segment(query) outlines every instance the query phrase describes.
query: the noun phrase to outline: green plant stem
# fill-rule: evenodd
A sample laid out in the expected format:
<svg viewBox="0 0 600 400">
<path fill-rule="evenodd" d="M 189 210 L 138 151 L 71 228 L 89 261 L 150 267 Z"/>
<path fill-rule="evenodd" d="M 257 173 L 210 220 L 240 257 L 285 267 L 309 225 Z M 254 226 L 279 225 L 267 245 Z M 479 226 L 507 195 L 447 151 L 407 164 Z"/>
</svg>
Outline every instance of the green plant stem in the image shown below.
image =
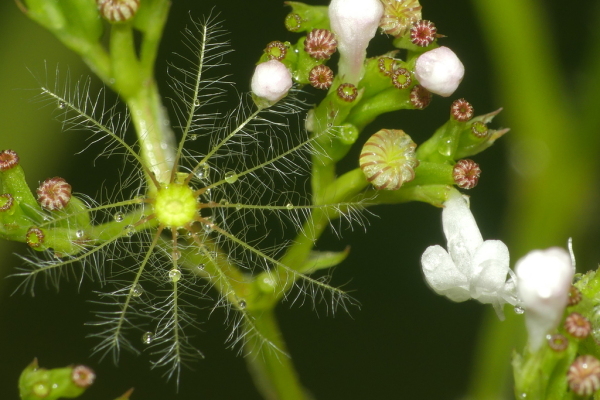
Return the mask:
<svg viewBox="0 0 600 400">
<path fill-rule="evenodd" d="M 256 329 L 262 333 L 262 339 L 252 334 L 244 345 L 245 358 L 249 369 L 255 383 L 261 394 L 268 400 L 302 400 L 309 399 L 301 385 L 291 360 L 287 355 L 283 354 L 272 348 L 264 345 L 264 339 L 268 339 L 279 349 L 285 351 L 286 347 L 275 318 L 273 309 L 251 311 Z"/>
<path fill-rule="evenodd" d="M 498 91 L 503 102 L 508 105 L 505 116 L 511 129 L 509 144 L 516 150 L 527 151 L 528 164 L 521 164 L 521 174 L 512 176 L 507 225 L 511 255 L 514 261 L 530 250 L 558 245 L 564 247 L 568 236 L 579 237 L 589 217 L 592 185 L 596 178 L 590 164 L 594 163 L 586 154 L 598 146 L 598 135 L 572 135 L 582 131 L 577 116 L 572 113 L 556 56 L 550 46 L 553 42 L 540 2 L 529 0 L 507 0 L 500 2 L 481 0 L 473 0 L 475 7 L 479 14 L 482 28 L 491 50 L 492 64 L 497 67 Z M 470 398 L 479 400 L 496 399 L 503 393 L 507 393 L 507 382 L 510 354 L 523 330 L 522 318 L 510 318 L 503 323 L 488 317 L 490 324 L 483 329 L 474 369 L 475 373 L 470 390 Z M 501 338 L 497 332 L 507 332 Z M 498 353 L 505 357 L 489 356 Z M 516 348 L 522 348 L 522 341 Z"/>
</svg>

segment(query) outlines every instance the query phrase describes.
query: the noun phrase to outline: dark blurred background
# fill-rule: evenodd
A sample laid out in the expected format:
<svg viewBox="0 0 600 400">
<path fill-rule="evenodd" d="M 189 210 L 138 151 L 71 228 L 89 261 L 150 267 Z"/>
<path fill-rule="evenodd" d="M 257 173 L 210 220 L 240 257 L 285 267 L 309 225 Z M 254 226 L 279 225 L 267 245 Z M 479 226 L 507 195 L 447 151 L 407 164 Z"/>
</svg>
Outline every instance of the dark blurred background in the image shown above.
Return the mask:
<svg viewBox="0 0 600 400">
<path fill-rule="evenodd" d="M 367 226 L 345 231 L 341 240 L 328 234 L 318 243 L 321 250 L 339 250 L 351 245 L 351 256 L 334 271 L 332 284 L 345 287 L 362 304 L 348 315 L 340 312 L 333 317 L 315 313 L 310 306 L 299 307 L 283 302 L 278 309 L 282 330 L 303 383 L 317 399 L 462 399 L 467 390 L 477 336 L 484 311 L 491 312 L 491 308 L 472 301 L 456 304 L 434 294 L 423 281 L 419 259 L 426 246 L 446 243 L 441 231 L 440 210 L 425 204 L 415 203 L 398 206 L 381 206 L 373 209 Z M 134 399 L 260 399 L 251 381 L 242 357 L 225 345 L 228 329 L 222 324 L 222 315 L 199 312 L 202 329 L 192 341 L 207 357 L 182 373 L 180 388 L 162 377 L 163 370 L 150 370 L 147 355 L 124 354 L 118 366 L 89 354 L 95 340 L 86 338 L 94 329 L 83 325 L 93 319 L 92 291 L 101 289 L 91 282 L 63 281 L 58 291 L 39 282 L 34 297 L 16 291 L 20 278 L 9 277 L 0 281 L 0 399 L 17 399 L 17 379 L 22 369 L 36 356 L 44 367 L 58 367 L 81 362 L 97 371 L 97 382 L 81 399 L 112 399 L 135 386 Z M 45 73 L 53 75 L 57 64 L 64 74 L 68 69 L 73 79 L 90 73 L 84 65 L 48 33 L 21 14 L 12 2 L 1 2 L 0 9 L 0 147 L 18 151 L 32 188 L 48 177 L 61 176 L 71 183 L 75 191 L 95 197 L 101 184 L 111 187 L 119 181 L 110 177 L 124 167 L 119 157 L 94 161 L 92 152 L 73 155 L 86 146 L 83 133 L 60 133 L 60 124 L 53 119 L 52 109 L 31 101 Z M 383 127 L 406 130 L 418 144 L 424 141 L 448 118 L 450 103 L 461 96 L 473 104 L 478 114 L 511 107 L 511 102 L 494 95 L 493 67 L 480 27 L 489 22 L 478 19 L 469 0 L 444 1 L 422 0 L 424 18 L 435 22 L 439 32 L 448 36 L 443 42 L 459 55 L 467 71 L 463 82 L 452 98 L 436 98 L 424 112 L 402 112 L 380 118 L 367 128 L 363 139 Z M 273 40 L 296 40 L 297 36 L 284 30 L 283 19 L 289 9 L 277 0 L 225 1 L 178 0 L 173 4 L 157 66 L 159 81 L 166 82 L 167 61 L 174 59 L 171 52 L 186 52 L 181 42 L 181 30 L 191 19 L 218 12 L 235 51 L 227 57 L 224 71 L 231 74 L 239 92 L 247 91 L 254 64 L 267 43 Z M 485 239 L 505 239 L 511 229 L 504 224 L 507 202 L 511 194 L 507 141 L 503 139 L 484 153 L 474 157 L 484 172 L 478 186 L 470 192 L 472 209 Z M 582 79 L 578 67 L 584 56 L 593 21 L 586 20 L 585 10 L 596 10 L 595 1 L 572 3 L 549 1 L 543 3 L 554 36 L 547 39 L 555 48 L 568 77 L 567 86 Z M 25 245 L 0 242 L 0 277 L 9 276 L 22 262 L 12 253 L 25 251 Z M 594 245 L 588 245 L 577 260 L 593 268 L 600 255 Z M 392 48 L 385 36 L 377 38 L 369 55 L 380 54 Z M 493 121 L 492 128 L 512 126 L 502 113 Z M 596 227 L 597 211 L 586 223 Z M 351 159 L 342 168 L 355 165 Z"/>
</svg>

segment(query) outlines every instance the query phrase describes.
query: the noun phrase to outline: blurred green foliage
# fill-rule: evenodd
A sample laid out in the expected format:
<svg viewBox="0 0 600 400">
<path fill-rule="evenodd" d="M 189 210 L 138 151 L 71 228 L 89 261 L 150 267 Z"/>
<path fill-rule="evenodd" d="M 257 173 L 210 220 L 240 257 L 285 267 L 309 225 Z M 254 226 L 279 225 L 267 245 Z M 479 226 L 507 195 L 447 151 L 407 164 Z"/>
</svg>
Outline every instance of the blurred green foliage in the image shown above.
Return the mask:
<svg viewBox="0 0 600 400">
<path fill-rule="evenodd" d="M 600 15 L 597 2 L 542 2 L 538 0 L 507 0 L 500 2 L 482 0 L 445 2 L 422 0 L 425 18 L 435 22 L 447 45 L 461 57 L 467 74 L 455 97 L 465 97 L 479 114 L 505 107 L 495 122 L 512 130 L 495 146 L 476 159 L 483 171 L 479 186 L 470 192 L 472 209 L 485 238 L 506 240 L 514 260 L 535 247 L 565 246 L 567 237 L 573 236 L 579 271 L 595 268 L 600 258 L 598 213 L 598 131 L 600 119 L 600 55 L 597 25 Z M 507 310 L 508 320 L 500 324 L 490 308 L 482 320 L 483 305 L 473 302 L 455 304 L 433 294 L 422 279 L 419 260 L 426 246 L 443 242 L 439 211 L 421 203 L 376 208 L 366 232 L 345 230 L 341 242 L 333 234 L 318 243 L 324 249 L 352 248 L 347 260 L 334 272 L 334 283 L 345 286 L 363 305 L 360 311 L 319 319 L 309 307 L 288 309 L 286 302 L 279 307 L 282 328 L 303 382 L 317 398 L 338 399 L 388 398 L 439 398 L 441 386 L 446 399 L 466 394 L 473 355 L 478 352 L 476 383 L 470 390 L 473 399 L 499 398 L 502 391 L 510 398 L 510 387 L 504 386 L 500 366 L 508 368 L 511 349 L 522 344 L 522 319 Z M 61 283 L 60 292 L 39 282 L 35 299 L 15 292 L 18 280 L 14 277 L 0 282 L 0 386 L 8 398 L 16 398 L 18 374 L 35 355 L 57 366 L 80 361 L 95 368 L 99 380 L 83 398 L 107 398 L 134 386 L 136 398 L 148 399 L 201 397 L 214 399 L 257 398 L 243 361 L 223 345 L 227 333 L 219 317 L 198 316 L 207 324 L 195 337 L 207 358 L 183 373 L 179 393 L 160 377 L 161 371 L 149 372 L 144 357 L 125 356 L 117 369 L 108 361 L 88 357 L 93 342 L 84 338 L 91 331 L 82 324 L 90 320 L 94 285 L 73 278 Z M 96 197 L 103 182 L 108 192 L 119 180 L 103 180 L 127 167 L 117 158 L 94 160 L 94 152 L 72 155 L 85 147 L 84 135 L 60 132 L 60 125 L 52 119 L 52 109 L 41 107 L 34 99 L 40 82 L 51 81 L 58 63 L 63 74 L 69 70 L 73 80 L 88 73 L 80 61 L 48 33 L 23 16 L 11 1 L 0 4 L 0 121 L 0 147 L 18 150 L 31 187 L 50 176 L 63 176 L 76 191 Z M 247 91 L 254 61 L 270 40 L 294 40 L 282 25 L 287 9 L 273 0 L 219 2 L 180 0 L 173 5 L 157 67 L 166 94 L 166 63 L 172 51 L 184 52 L 179 31 L 189 21 L 187 11 L 196 16 L 208 13 L 214 3 L 229 30 L 234 50 L 223 73 L 231 73 L 239 91 Z M 452 99 L 437 98 L 423 113 L 400 113 L 381 118 L 369 127 L 369 134 L 383 127 L 405 130 L 418 144 L 445 121 Z M 12 252 L 23 252 L 25 247 L 1 242 L 0 247 L 0 275 L 12 274 L 21 262 Z M 384 41 L 375 41 L 372 56 L 389 50 Z M 476 346 L 477 325 L 481 321 L 485 340 Z M 342 168 L 355 166 L 356 155 L 350 154 Z"/>
</svg>

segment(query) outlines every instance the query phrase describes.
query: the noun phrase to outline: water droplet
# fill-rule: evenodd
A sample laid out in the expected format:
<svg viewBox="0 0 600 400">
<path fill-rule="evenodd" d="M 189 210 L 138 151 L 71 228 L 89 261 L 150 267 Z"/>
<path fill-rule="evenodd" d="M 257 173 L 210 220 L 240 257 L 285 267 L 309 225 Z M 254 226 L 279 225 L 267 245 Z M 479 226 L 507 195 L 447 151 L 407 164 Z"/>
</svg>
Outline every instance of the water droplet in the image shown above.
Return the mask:
<svg viewBox="0 0 600 400">
<path fill-rule="evenodd" d="M 85 235 L 85 232 L 82 230 L 77 230 L 75 234 L 78 239 L 82 239 Z"/>
<path fill-rule="evenodd" d="M 58 101 L 57 106 L 60 109 L 65 109 L 66 105 L 66 103 L 62 101 Z"/>
<path fill-rule="evenodd" d="M 114 214 L 114 220 L 117 222 L 122 222 L 124 219 L 124 214 L 122 212 L 118 212 Z"/>
<path fill-rule="evenodd" d="M 132 225 L 126 225 L 124 229 L 127 236 L 131 237 L 132 236 L 136 233 L 135 227 Z"/>
<path fill-rule="evenodd" d="M 246 300 L 240 300 L 238 304 L 239 304 L 239 306 L 241 309 L 245 309 L 247 305 L 245 301 Z"/>
<path fill-rule="evenodd" d="M 196 269 L 200 271 L 204 271 L 205 267 L 205 264 L 198 264 L 200 265 L 196 266 Z"/>
<path fill-rule="evenodd" d="M 188 140 L 193 141 L 197 140 L 198 136 L 199 135 L 193 134 L 192 134 L 188 136 Z"/>
<path fill-rule="evenodd" d="M 226 182 L 231 184 L 237 181 L 238 177 L 238 175 L 233 171 L 228 171 L 227 173 L 226 171 L 224 178 Z"/>
<path fill-rule="evenodd" d="M 142 336 L 142 342 L 147 345 L 151 344 L 154 338 L 154 334 L 151 332 L 145 332 Z"/>
<path fill-rule="evenodd" d="M 196 107 L 200 106 L 200 102 L 199 99 L 195 99 L 194 102 L 194 106 Z"/>
<path fill-rule="evenodd" d="M 240 210 L 242 208 L 242 204 L 238 203 L 236 205 L 236 210 Z"/>
<path fill-rule="evenodd" d="M 286 204 L 286 208 L 289 210 L 293 209 L 294 207 L 295 206 L 291 203 L 287 203 L 289 204 Z"/>
<path fill-rule="evenodd" d="M 210 166 L 206 163 L 202 163 L 199 167 L 196 173 L 196 177 L 201 180 L 207 180 L 209 179 L 210 171 Z"/>
<path fill-rule="evenodd" d="M 213 218 L 209 216 L 210 217 L 205 217 L 203 222 L 202 225 L 204 230 L 207 234 L 212 232 L 214 229 L 214 225 Z"/>
<path fill-rule="evenodd" d="M 181 256 L 181 252 L 178 250 L 174 250 L 172 254 L 172 258 L 175 260 L 179 260 Z"/>
<path fill-rule="evenodd" d="M 178 282 L 181 278 L 181 271 L 178 269 L 174 268 L 170 270 L 168 275 L 172 282 Z"/>
<path fill-rule="evenodd" d="M 518 396 L 522 399 L 526 398 L 527 396 L 528 395 L 524 392 L 522 393 Z"/>
<path fill-rule="evenodd" d="M 226 206 L 228 206 L 230 204 L 228 200 L 225 198 L 224 198 L 220 200 L 219 203 L 220 204 Z"/>
<path fill-rule="evenodd" d="M 525 311 L 522 307 L 518 306 L 515 306 L 514 308 L 514 312 L 519 315 L 523 314 Z"/>
<path fill-rule="evenodd" d="M 132 296 L 136 297 L 140 297 L 143 293 L 144 291 L 142 287 L 139 283 L 136 283 L 133 287 L 132 292 Z"/>
</svg>

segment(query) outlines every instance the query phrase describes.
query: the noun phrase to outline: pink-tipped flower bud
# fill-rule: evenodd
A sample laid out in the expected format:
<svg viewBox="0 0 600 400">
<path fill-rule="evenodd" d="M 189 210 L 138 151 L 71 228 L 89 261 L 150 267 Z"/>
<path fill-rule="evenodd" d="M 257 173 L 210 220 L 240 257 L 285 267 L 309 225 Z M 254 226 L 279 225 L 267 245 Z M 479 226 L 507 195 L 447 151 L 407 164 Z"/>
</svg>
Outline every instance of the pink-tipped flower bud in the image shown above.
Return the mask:
<svg viewBox="0 0 600 400">
<path fill-rule="evenodd" d="M 256 96 L 267 101 L 268 103 L 273 104 L 280 100 L 287 95 L 292 86 L 292 75 L 282 62 L 275 60 L 271 60 L 260 64 L 256 67 L 251 83 L 251 90 Z"/>
<path fill-rule="evenodd" d="M 421 85 L 429 91 L 444 97 L 452 95 L 462 80 L 464 75 L 464 66 L 453 51 L 443 46 L 423 53 L 417 60 L 415 67 L 415 74 Z"/>
<path fill-rule="evenodd" d="M 366 55 L 366 49 L 370 40 L 374 37 L 383 13 L 384 8 L 380 0 L 332 0 L 329 7 L 329 15 L 331 27 L 336 36 L 340 55 L 338 74 L 343 77 L 343 81 L 351 83 L 356 85 L 360 79 L 363 72 L 363 67 Z"/>
<path fill-rule="evenodd" d="M 571 284 L 575 270 L 570 257 L 566 250 L 559 248 L 548 248 L 550 249 L 532 251 L 516 263 L 517 286 L 518 294 L 526 311 L 526 324 L 529 336 L 530 350 L 535 351 L 540 347 L 549 331 L 555 329 L 560 322 L 564 310 L 567 306 Z"/>
</svg>

